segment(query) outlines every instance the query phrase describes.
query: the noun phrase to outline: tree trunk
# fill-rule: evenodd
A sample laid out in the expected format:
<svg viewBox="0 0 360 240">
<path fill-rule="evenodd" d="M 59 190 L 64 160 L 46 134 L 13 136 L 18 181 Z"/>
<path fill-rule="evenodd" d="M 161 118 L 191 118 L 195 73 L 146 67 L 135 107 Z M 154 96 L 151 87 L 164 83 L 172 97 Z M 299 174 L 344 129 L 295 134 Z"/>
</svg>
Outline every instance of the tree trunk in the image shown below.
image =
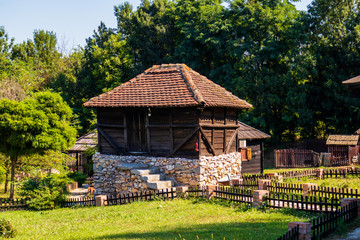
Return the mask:
<svg viewBox="0 0 360 240">
<path fill-rule="evenodd" d="M 14 197 L 14 186 L 15 188 L 14 183 L 15 172 L 17 157 L 10 157 L 11 163 L 11 177 L 10 194 L 10 199 L 13 199 Z"/>
<path fill-rule="evenodd" d="M 8 180 L 9 175 L 9 171 L 7 169 L 5 176 L 4 192 L 5 193 L 9 192 L 8 191 L 8 187 L 9 179 Z"/>
</svg>

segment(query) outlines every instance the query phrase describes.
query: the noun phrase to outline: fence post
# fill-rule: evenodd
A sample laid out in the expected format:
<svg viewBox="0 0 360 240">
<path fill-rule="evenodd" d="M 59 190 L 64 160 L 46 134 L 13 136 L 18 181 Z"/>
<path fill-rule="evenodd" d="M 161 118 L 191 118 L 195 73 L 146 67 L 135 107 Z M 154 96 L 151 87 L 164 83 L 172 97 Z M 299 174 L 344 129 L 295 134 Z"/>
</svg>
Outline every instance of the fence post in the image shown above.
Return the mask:
<svg viewBox="0 0 360 240">
<path fill-rule="evenodd" d="M 239 178 L 241 179 L 232 179 L 231 182 L 233 186 L 238 186 L 243 185 L 243 181 L 244 183 L 243 179 Z"/>
<path fill-rule="evenodd" d="M 258 182 L 259 186 L 259 190 L 267 190 L 267 187 L 271 185 L 271 180 L 267 179 L 259 179 Z"/>
<path fill-rule="evenodd" d="M 184 186 L 179 186 L 177 187 L 176 188 L 176 197 L 183 197 L 187 196 L 188 187 Z"/>
<path fill-rule="evenodd" d="M 299 240 L 311 240 L 311 223 L 309 222 L 291 222 L 288 224 L 288 228 L 289 230 L 297 226 L 298 224 L 299 228 Z"/>
<path fill-rule="evenodd" d="M 317 184 L 311 183 L 304 183 L 303 186 L 303 196 L 309 196 L 311 192 L 312 189 L 317 187 Z"/>
<path fill-rule="evenodd" d="M 261 207 L 265 200 L 264 197 L 269 195 L 269 191 L 265 190 L 254 190 L 253 193 L 253 206 L 256 207 Z"/>
<path fill-rule="evenodd" d="M 215 191 L 217 190 L 217 186 L 215 185 L 208 185 L 206 188 L 206 196 L 208 200 L 215 196 L 216 195 Z"/>
<path fill-rule="evenodd" d="M 105 202 L 105 201 L 107 198 L 107 196 L 105 195 L 97 195 L 96 197 L 95 195 L 95 200 L 96 206 L 102 206 L 106 205 Z"/>
<path fill-rule="evenodd" d="M 357 213 L 359 217 L 360 215 L 360 199 L 352 198 L 344 198 L 340 200 L 341 206 L 342 208 L 348 205 L 353 202 L 357 202 Z"/>
<path fill-rule="evenodd" d="M 316 169 L 316 177 L 320 179 L 323 179 L 324 177 L 324 169 Z"/>
</svg>

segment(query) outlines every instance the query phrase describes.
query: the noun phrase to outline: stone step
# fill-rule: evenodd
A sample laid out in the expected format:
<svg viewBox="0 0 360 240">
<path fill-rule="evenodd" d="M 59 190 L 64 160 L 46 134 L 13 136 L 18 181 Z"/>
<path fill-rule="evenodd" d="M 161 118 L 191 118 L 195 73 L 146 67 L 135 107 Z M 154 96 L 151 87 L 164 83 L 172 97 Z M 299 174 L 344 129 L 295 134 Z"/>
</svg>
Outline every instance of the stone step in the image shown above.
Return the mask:
<svg viewBox="0 0 360 240">
<path fill-rule="evenodd" d="M 172 186 L 172 182 L 171 180 L 167 180 L 165 181 L 161 181 L 147 182 L 147 187 L 151 189 L 158 190 L 169 188 L 173 187 Z"/>
<path fill-rule="evenodd" d="M 158 173 L 158 170 L 156 169 L 132 169 L 131 172 L 131 174 L 139 175 L 143 176 L 144 175 L 154 174 Z"/>
<path fill-rule="evenodd" d="M 161 175 L 159 174 L 151 174 L 147 175 L 141 175 L 140 179 L 148 182 L 160 181 L 161 179 Z"/>
</svg>

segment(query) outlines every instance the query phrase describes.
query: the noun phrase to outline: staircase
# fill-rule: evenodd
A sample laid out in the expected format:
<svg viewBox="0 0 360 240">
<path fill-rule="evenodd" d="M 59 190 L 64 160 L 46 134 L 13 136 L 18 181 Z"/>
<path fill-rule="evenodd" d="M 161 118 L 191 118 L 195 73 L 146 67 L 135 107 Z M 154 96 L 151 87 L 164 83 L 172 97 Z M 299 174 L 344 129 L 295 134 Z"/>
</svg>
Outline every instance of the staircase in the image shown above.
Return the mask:
<svg viewBox="0 0 360 240">
<path fill-rule="evenodd" d="M 172 180 L 166 180 L 166 178 L 164 174 L 159 173 L 159 169 L 132 169 L 131 172 L 132 174 L 140 176 L 140 180 L 141 179 L 147 183 L 147 187 L 150 189 L 159 190 L 163 189 L 170 188 L 174 185 Z"/>
</svg>

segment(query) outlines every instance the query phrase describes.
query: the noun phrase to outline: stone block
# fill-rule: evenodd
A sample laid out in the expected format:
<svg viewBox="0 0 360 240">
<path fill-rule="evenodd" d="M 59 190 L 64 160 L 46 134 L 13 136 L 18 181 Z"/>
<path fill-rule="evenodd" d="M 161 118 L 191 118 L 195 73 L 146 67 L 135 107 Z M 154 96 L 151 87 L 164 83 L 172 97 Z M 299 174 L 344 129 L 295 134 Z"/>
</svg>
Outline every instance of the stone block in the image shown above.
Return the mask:
<svg viewBox="0 0 360 240">
<path fill-rule="evenodd" d="M 107 198 L 107 196 L 105 195 L 98 195 L 96 196 L 95 197 L 95 202 L 96 206 L 102 206 L 106 205 L 107 202 L 105 201 Z"/>
<path fill-rule="evenodd" d="M 303 185 L 303 196 L 309 196 L 312 190 L 313 189 L 317 187 L 317 184 L 311 183 L 306 183 L 304 184 Z"/>
<path fill-rule="evenodd" d="M 297 226 L 299 226 L 299 240 L 311 240 L 311 223 L 309 222 L 291 222 L 288 224 L 288 228 L 289 230 Z"/>
<path fill-rule="evenodd" d="M 270 186 L 272 181 L 269 179 L 259 179 L 258 184 L 259 182 L 259 190 L 267 190 L 267 187 Z"/>
</svg>

